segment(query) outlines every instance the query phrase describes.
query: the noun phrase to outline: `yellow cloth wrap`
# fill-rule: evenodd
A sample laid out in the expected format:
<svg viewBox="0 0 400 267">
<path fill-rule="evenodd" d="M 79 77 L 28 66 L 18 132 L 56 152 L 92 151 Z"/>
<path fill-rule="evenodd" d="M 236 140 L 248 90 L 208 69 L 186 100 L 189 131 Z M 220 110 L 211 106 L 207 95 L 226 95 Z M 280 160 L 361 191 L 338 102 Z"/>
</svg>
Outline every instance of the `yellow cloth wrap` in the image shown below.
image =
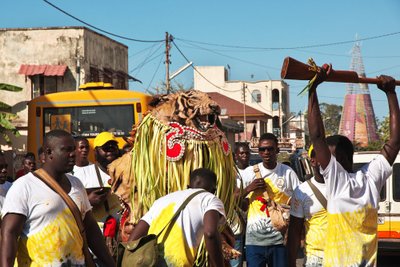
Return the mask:
<svg viewBox="0 0 400 267">
<path fill-rule="evenodd" d="M 306 236 L 305 240 L 306 244 L 305 249 L 306 247 L 306 254 L 309 259 L 312 256 L 317 256 L 323 259 L 326 239 L 325 235 L 327 226 L 327 213 L 325 209 L 323 209 L 313 215 L 310 219 L 305 221 Z"/>
<path fill-rule="evenodd" d="M 196 257 L 197 249 L 192 247 L 187 247 L 185 237 L 182 230 L 176 222 L 168 233 L 168 239 L 165 240 L 164 245 L 163 255 L 166 262 L 169 266 L 176 266 L 189 267 L 193 266 Z M 164 229 L 165 225 L 169 223 L 172 218 L 174 214 L 174 208 L 175 204 L 171 204 L 163 210 L 150 226 L 148 233 L 151 234 L 158 234 Z M 166 233 L 165 229 L 160 235 L 158 239 L 158 243 L 161 243 Z"/>
<path fill-rule="evenodd" d="M 28 237 L 23 236 L 19 239 L 18 246 L 18 254 L 14 266 L 24 267 L 22 266 L 38 267 L 51 265 L 51 264 L 60 262 L 60 259 L 64 261 L 70 257 L 84 261 L 84 256 L 82 250 L 83 240 L 71 211 L 67 208 L 54 219 L 54 221 L 46 226 L 40 231 Z"/>
<path fill-rule="evenodd" d="M 327 239 L 325 244 L 324 261 L 324 266 L 330 267 L 339 266 L 372 266 L 376 263 L 377 255 L 377 210 L 372 207 L 367 207 L 356 211 L 337 214 L 328 214 L 328 218 Z M 359 229 L 354 229 L 355 226 Z"/>
</svg>

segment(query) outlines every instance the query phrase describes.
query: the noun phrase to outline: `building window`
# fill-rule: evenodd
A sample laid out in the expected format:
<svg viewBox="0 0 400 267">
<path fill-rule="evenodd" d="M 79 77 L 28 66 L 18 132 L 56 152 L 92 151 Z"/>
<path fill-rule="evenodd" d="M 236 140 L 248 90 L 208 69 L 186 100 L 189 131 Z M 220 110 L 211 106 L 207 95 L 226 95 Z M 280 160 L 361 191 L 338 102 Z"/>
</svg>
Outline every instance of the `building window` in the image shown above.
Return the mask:
<svg viewBox="0 0 400 267">
<path fill-rule="evenodd" d="M 400 200 L 400 181 L 399 177 L 400 173 L 400 165 L 399 163 L 395 163 L 393 166 L 392 180 L 393 186 L 393 199 L 397 202 L 399 202 Z M 381 200 L 382 198 L 382 192 L 381 194 Z"/>
<path fill-rule="evenodd" d="M 57 76 L 56 76 L 55 76 L 33 75 L 35 76 L 31 76 L 32 86 L 32 98 L 33 98 L 50 93 L 53 93 L 58 92 L 58 80 Z"/>
<path fill-rule="evenodd" d="M 58 83 L 62 84 L 64 75 L 68 68 L 68 65 L 53 65 L 45 64 L 37 65 L 21 64 L 18 74 L 26 75 L 31 81 L 31 94 L 32 98 L 50 93 L 54 93 L 58 91 Z"/>
<path fill-rule="evenodd" d="M 280 125 L 280 121 L 278 116 L 274 116 L 272 121 L 273 127 L 273 132 L 275 136 L 280 137 L 280 131 L 281 133 Z"/>
<path fill-rule="evenodd" d="M 280 103 L 279 90 L 277 89 L 273 89 L 272 92 L 272 109 L 273 111 L 278 110 L 279 110 Z"/>
<path fill-rule="evenodd" d="M 113 84 L 113 71 L 110 69 L 108 69 L 104 68 L 103 75 L 103 82 L 105 83 L 109 83 Z"/>
<path fill-rule="evenodd" d="M 126 86 L 125 76 L 121 74 L 118 74 L 117 77 L 115 88 L 122 89 L 127 89 Z"/>
<path fill-rule="evenodd" d="M 98 82 L 100 81 L 99 76 L 99 70 L 97 68 L 91 67 L 90 68 L 90 82 Z"/>
<path fill-rule="evenodd" d="M 251 93 L 252 99 L 252 103 L 260 103 L 261 101 L 261 92 L 259 90 L 255 90 Z"/>
</svg>

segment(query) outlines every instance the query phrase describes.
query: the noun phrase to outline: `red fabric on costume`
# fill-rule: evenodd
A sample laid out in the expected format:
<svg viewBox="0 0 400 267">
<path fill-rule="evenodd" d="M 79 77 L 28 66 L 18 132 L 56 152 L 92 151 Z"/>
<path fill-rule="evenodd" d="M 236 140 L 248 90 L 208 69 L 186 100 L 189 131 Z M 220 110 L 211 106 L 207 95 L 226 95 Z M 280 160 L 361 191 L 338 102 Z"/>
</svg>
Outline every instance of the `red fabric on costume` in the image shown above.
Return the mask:
<svg viewBox="0 0 400 267">
<path fill-rule="evenodd" d="M 106 237 L 114 237 L 116 234 L 117 225 L 117 221 L 114 217 L 110 216 L 108 216 L 104 224 L 104 228 L 103 235 Z"/>
</svg>

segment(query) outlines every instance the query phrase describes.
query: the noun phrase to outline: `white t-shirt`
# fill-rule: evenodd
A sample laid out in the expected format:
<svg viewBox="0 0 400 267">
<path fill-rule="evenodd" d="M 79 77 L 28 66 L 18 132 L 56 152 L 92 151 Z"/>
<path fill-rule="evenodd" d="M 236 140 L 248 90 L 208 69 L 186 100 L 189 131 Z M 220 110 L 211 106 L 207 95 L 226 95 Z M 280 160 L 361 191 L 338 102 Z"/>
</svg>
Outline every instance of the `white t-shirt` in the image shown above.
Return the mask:
<svg viewBox="0 0 400 267">
<path fill-rule="evenodd" d="M 212 210 L 216 210 L 222 215 L 220 223 L 223 224 L 225 221 L 225 213 L 224 206 L 221 200 L 211 193 L 205 192 L 197 195 L 190 201 L 180 214 L 168 235 L 164 243 L 164 258 L 168 266 L 192 266 L 194 262 L 198 248 L 203 236 L 203 219 L 206 212 Z M 186 189 L 188 190 L 178 191 L 157 199 L 149 210 L 141 219 L 150 225 L 148 234 L 158 234 L 162 229 L 171 219 L 177 210 L 188 196 L 201 189 Z M 165 229 L 158 239 L 158 243 L 162 242 L 165 233 Z"/>
<path fill-rule="evenodd" d="M 73 171 L 73 175 L 79 178 L 83 184 L 85 188 L 92 188 L 101 187 L 101 186 L 98 179 L 95 167 L 95 164 L 89 164 L 89 165 L 81 167 L 75 165 Z M 110 178 L 110 176 L 99 168 L 99 171 L 101 179 L 103 183 L 103 187 L 110 187 L 110 185 L 108 182 Z"/>
<path fill-rule="evenodd" d="M 0 215 L 2 214 L 1 212 L 4 202 L 6 195 L 9 189 L 12 185 L 13 184 L 7 181 L 6 181 L 2 184 L 0 184 Z"/>
<path fill-rule="evenodd" d="M 241 185 L 242 187 L 242 180 L 245 173 L 245 171 L 247 168 L 245 169 L 238 169 L 237 178 L 237 186 L 239 189 Z"/>
<path fill-rule="evenodd" d="M 61 197 L 38 178 L 31 173 L 28 173 L 15 181 L 7 194 L 3 208 L 3 217 L 10 213 L 20 214 L 26 216 L 26 220 L 18 244 L 17 260 L 19 266 L 63 266 L 70 263 L 74 266 L 84 266 L 84 256 L 82 252 L 82 246 L 83 242 L 79 229 L 69 208 Z M 84 188 L 82 184 L 77 178 L 67 174 L 67 176 L 71 184 L 71 189 L 68 194 L 77 205 L 82 214 L 82 220 L 91 207 Z"/>
<path fill-rule="evenodd" d="M 383 155 L 378 155 L 374 160 L 363 166 L 360 170 L 355 173 L 348 173 L 337 161 L 333 155 L 328 165 L 322 173 L 324 177 L 327 189 L 328 211 L 328 221 L 327 238 L 324 256 L 324 266 L 376 266 L 377 250 L 377 214 L 380 195 L 380 191 L 392 171 L 391 166 Z"/>
<path fill-rule="evenodd" d="M 119 211 L 122 209 L 118 196 L 112 193 L 110 193 L 107 198 L 108 212 L 104 205 L 97 206 L 93 208 L 93 215 L 97 222 L 101 230 L 103 230 L 104 223 L 110 214 L 119 221 L 120 217 Z M 79 167 L 75 165 L 73 171 L 75 176 L 80 180 L 86 189 L 93 188 L 101 187 L 96 171 L 96 164 L 90 164 L 83 167 Z M 110 180 L 110 176 L 99 168 L 98 168 L 102 182 L 103 182 L 103 187 L 111 187 L 108 181 Z"/>
<path fill-rule="evenodd" d="M 273 245 L 283 244 L 283 237 L 281 233 L 274 228 L 269 217 L 267 215 L 262 209 L 263 203 L 256 199 L 264 194 L 258 190 L 250 193 L 247 197 L 249 200 L 249 206 L 246 233 L 246 245 L 268 246 Z M 265 168 L 262 162 L 258 164 L 261 176 L 273 191 L 269 193 L 269 197 L 278 203 L 287 204 L 294 190 L 300 183 L 300 182 L 295 172 L 288 166 L 280 163 L 272 170 Z M 243 188 L 247 187 L 256 177 L 252 166 L 248 166 L 243 173 Z"/>
<path fill-rule="evenodd" d="M 303 218 L 306 232 L 305 239 L 305 243 L 306 259 L 311 260 L 311 262 L 313 257 L 324 258 L 324 250 L 326 237 L 327 221 L 327 213 L 320 202 L 315 195 L 307 181 L 297 187 L 294 192 L 291 201 L 291 205 L 290 214 L 298 218 Z M 317 188 L 326 199 L 326 184 L 317 182 L 313 176 L 310 180 Z"/>
</svg>

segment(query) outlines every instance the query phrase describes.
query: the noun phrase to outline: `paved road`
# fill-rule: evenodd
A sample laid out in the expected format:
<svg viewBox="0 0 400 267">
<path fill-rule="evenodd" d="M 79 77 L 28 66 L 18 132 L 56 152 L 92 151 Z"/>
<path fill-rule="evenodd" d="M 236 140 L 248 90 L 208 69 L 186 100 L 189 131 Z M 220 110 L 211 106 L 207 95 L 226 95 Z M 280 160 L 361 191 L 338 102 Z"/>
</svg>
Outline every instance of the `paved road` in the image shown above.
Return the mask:
<svg viewBox="0 0 400 267">
<path fill-rule="evenodd" d="M 400 265 L 400 255 L 396 256 L 378 256 L 377 267 L 399 267 Z M 297 261 L 296 266 L 297 267 L 303 267 L 303 258 L 299 258 Z"/>
<path fill-rule="evenodd" d="M 378 262 L 377 267 L 399 267 L 400 265 L 400 255 L 398 256 L 378 256 Z M 303 258 L 298 258 L 296 266 L 299 267 L 303 267 Z M 244 263 L 243 267 L 246 267 L 246 264 Z"/>
</svg>

